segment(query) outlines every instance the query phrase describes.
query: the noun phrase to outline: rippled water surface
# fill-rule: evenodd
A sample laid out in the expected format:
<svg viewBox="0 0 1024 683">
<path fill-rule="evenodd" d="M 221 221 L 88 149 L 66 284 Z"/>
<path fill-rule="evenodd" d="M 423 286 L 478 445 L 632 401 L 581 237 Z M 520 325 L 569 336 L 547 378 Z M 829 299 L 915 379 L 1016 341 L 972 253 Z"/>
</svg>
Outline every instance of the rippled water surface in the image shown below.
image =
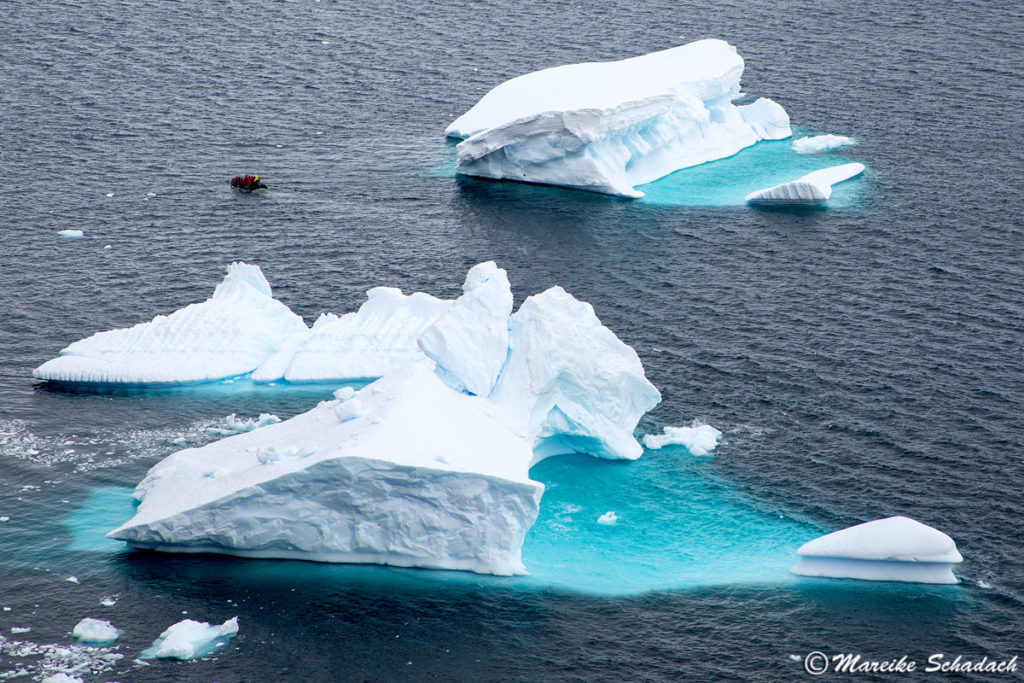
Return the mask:
<svg viewBox="0 0 1024 683">
<path fill-rule="evenodd" d="M 1024 570 L 1019 530 L 1024 519 L 1024 326 L 1021 78 L 1024 9 L 1012 2 L 908 3 L 473 3 L 146 3 L 108 0 L 94 3 L 3 2 L 0 47 L 0 520 L 0 675 L 24 670 L 33 678 L 80 663 L 86 680 L 797 680 L 806 674 L 791 654 L 853 652 L 871 659 L 1023 655 Z M 715 456 L 698 459 L 668 448 L 630 464 L 557 457 L 532 470 L 547 486 L 541 517 L 523 549 L 532 579 L 503 579 L 456 573 L 132 553 L 99 539 L 147 468 L 180 447 L 208 442 L 227 415 L 297 414 L 329 395 L 329 389 L 286 391 L 253 387 L 161 392 L 66 392 L 33 385 L 30 371 L 73 341 L 102 329 L 127 326 L 206 298 L 234 259 L 259 264 L 281 300 L 310 322 L 322 311 L 352 311 L 368 287 L 382 284 L 452 297 L 470 265 L 492 258 L 507 269 L 518 300 L 557 283 L 593 306 L 603 321 L 636 350 L 665 401 L 640 423 L 641 433 L 702 419 L 725 432 Z M 780 101 L 800 130 L 856 136 L 860 145 L 809 161 L 788 155 L 782 142 L 693 170 L 687 202 L 670 177 L 639 202 L 537 186 L 454 178 L 442 129 L 493 85 L 519 73 L 565 63 L 630 56 L 705 37 L 724 37 L 746 57 L 745 91 Z M 906 514 L 950 533 L 966 558 L 956 588 L 797 579 L 786 572 L 796 545 L 825 531 L 892 514 Z M 822 211 L 763 211 L 735 204 L 751 180 L 734 176 L 817 162 L 863 161 L 870 169 Z M 208 622 L 239 616 L 240 633 L 225 649 L 200 663 L 133 663 L 144 647 L 184 614 Z M 86 616 L 109 619 L 126 633 L 110 650 L 65 652 L 73 625 Z M 234 194 L 226 179 L 258 172 L 271 187 L 258 197 Z M 616 509 L 620 525 L 598 528 L 595 519 Z M 57 238 L 61 229 L 84 230 L 81 241 Z"/>
</svg>

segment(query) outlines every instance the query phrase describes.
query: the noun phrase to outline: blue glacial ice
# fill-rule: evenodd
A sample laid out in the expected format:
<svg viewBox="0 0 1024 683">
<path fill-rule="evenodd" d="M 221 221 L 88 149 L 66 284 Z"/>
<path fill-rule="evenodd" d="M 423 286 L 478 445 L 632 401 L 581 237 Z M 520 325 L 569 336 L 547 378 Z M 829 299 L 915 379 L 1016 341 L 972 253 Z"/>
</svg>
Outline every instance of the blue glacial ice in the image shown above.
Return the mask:
<svg viewBox="0 0 1024 683">
<path fill-rule="evenodd" d="M 789 117 L 781 106 L 765 97 L 745 105 L 733 103 L 741 98 L 740 81 L 744 65 L 735 48 L 722 40 L 708 39 L 637 57 L 612 62 L 565 65 L 522 75 L 498 85 L 446 129 L 446 135 L 460 139 L 456 172 L 465 175 L 556 185 L 633 198 L 644 196 L 635 186 L 654 181 L 677 170 L 730 156 L 760 140 L 782 139 L 791 136 Z"/>
<path fill-rule="evenodd" d="M 963 560 L 953 540 L 945 533 L 907 517 L 895 516 L 861 524 L 828 534 L 810 541 L 799 548 L 800 561 L 792 568 L 793 573 L 806 576 L 849 578 L 877 581 L 896 581 L 922 583 L 954 584 L 959 582 L 952 572 L 952 565 Z"/>
<path fill-rule="evenodd" d="M 215 552 L 234 555 L 458 569 L 497 574 L 523 574 L 521 546 L 538 513 L 543 485 L 528 476 L 531 465 L 549 456 L 581 452 L 609 459 L 637 459 L 643 451 L 632 435 L 641 416 L 660 402 L 660 394 L 646 379 L 638 355 L 599 322 L 591 307 L 557 287 L 530 297 L 510 316 L 511 293 L 505 273 L 490 261 L 472 269 L 462 296 L 420 338 L 435 360 L 400 365 L 361 390 L 341 389 L 335 398 L 289 420 L 175 453 L 153 467 L 134 492 L 140 503 L 134 517 L 108 534 L 134 547 L 183 552 Z"/>
<path fill-rule="evenodd" d="M 140 659 L 171 659 L 188 660 L 201 658 L 209 655 L 225 645 L 239 631 L 237 616 L 219 625 L 213 625 L 188 619 L 178 622 L 162 632 L 152 645 L 141 653 Z"/>
</svg>

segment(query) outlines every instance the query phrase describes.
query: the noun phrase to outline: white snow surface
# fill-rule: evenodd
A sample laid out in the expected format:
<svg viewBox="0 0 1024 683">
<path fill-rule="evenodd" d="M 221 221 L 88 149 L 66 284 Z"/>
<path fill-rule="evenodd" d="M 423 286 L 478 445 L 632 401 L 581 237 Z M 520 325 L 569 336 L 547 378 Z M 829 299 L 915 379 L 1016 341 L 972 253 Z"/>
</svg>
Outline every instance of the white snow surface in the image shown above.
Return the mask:
<svg viewBox="0 0 1024 683">
<path fill-rule="evenodd" d="M 176 453 L 154 466 L 135 490 L 140 503 L 133 518 L 107 535 L 137 547 L 175 551 L 461 569 L 498 574 L 524 573 L 520 545 L 536 518 L 543 485 L 528 478 L 529 467 L 546 456 L 580 452 L 607 458 L 637 458 L 643 451 L 632 434 L 641 416 L 660 401 L 660 393 L 646 380 L 638 355 L 599 322 L 592 308 L 557 287 L 528 298 L 513 316 L 505 272 L 488 262 L 471 270 L 463 294 L 425 343 L 438 363 L 417 361 L 395 368 L 358 392 L 346 386 L 315 408 L 289 420 Z"/>
<path fill-rule="evenodd" d="M 210 299 L 132 327 L 101 332 L 69 345 L 58 356 L 32 371 L 37 379 L 73 383 L 148 385 L 197 383 L 249 373 L 271 356 L 289 336 L 302 333 L 307 329 L 301 318 L 273 298 L 269 285 L 258 267 L 234 262 Z"/>
<path fill-rule="evenodd" d="M 104 644 L 114 641 L 120 636 L 121 632 L 108 621 L 91 618 L 84 618 L 73 629 L 72 636 L 81 643 Z"/>
<path fill-rule="evenodd" d="M 210 654 L 221 644 L 239 632 L 237 617 L 233 617 L 219 626 L 187 619 L 179 622 L 166 629 L 154 642 L 152 646 L 139 655 L 141 659 L 168 658 L 183 660 L 196 659 Z"/>
<path fill-rule="evenodd" d="M 963 560 L 953 540 L 941 531 L 906 517 L 894 516 L 857 525 L 815 539 L 805 544 L 797 551 L 801 558 L 791 571 L 800 575 L 932 583 L 957 583 L 950 566 Z"/>
<path fill-rule="evenodd" d="M 793 141 L 791 146 L 794 151 L 801 154 L 808 154 L 832 151 L 844 147 L 857 144 L 855 139 L 849 137 L 831 134 L 827 134 L 800 138 Z"/>
<path fill-rule="evenodd" d="M 663 434 L 659 435 L 649 434 L 644 436 L 643 441 L 644 446 L 650 449 L 659 449 L 668 445 L 680 445 L 688 449 L 692 455 L 699 456 L 707 455 L 714 451 L 723 433 L 709 425 L 695 424 L 689 427 L 675 427 L 667 426 L 663 428 Z"/>
<path fill-rule="evenodd" d="M 733 104 L 741 95 L 739 81 L 745 64 L 734 47 L 721 40 L 707 39 L 641 56 L 610 62 L 573 64 L 536 71 L 499 84 L 445 130 L 447 136 L 460 138 L 456 173 L 556 185 L 628 197 L 644 196 L 634 186 L 649 182 L 682 168 L 729 156 L 762 139 L 779 139 L 791 136 L 789 117 L 781 106 L 765 97 L 745 106 Z"/>
<path fill-rule="evenodd" d="M 862 163 L 850 163 L 830 167 L 809 173 L 795 180 L 750 193 L 745 197 L 748 203 L 759 205 L 820 205 L 826 203 L 831 196 L 833 185 L 859 175 L 866 169 Z"/>
</svg>

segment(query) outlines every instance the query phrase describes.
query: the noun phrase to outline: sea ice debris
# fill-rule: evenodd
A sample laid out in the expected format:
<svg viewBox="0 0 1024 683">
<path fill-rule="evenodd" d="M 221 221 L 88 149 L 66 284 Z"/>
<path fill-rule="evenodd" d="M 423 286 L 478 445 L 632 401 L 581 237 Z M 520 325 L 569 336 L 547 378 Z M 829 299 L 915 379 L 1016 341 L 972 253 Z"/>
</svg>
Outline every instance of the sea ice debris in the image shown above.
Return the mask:
<svg viewBox="0 0 1024 683">
<path fill-rule="evenodd" d="M 89 618 L 84 618 L 73 629 L 72 636 L 81 643 L 102 645 L 112 642 L 120 636 L 121 632 L 108 621 Z"/>
<path fill-rule="evenodd" d="M 641 56 L 610 62 L 571 64 L 529 73 L 499 84 L 446 129 L 446 136 L 464 139 L 457 145 L 457 174 L 557 185 L 628 197 L 644 196 L 636 187 L 683 168 L 732 155 L 762 139 L 781 139 L 791 135 L 788 115 L 780 105 L 764 97 L 748 105 L 733 104 L 741 95 L 739 81 L 745 65 L 733 46 L 721 40 L 707 39 Z"/>
<path fill-rule="evenodd" d="M 79 238 L 84 238 L 84 231 L 77 229 L 65 229 L 57 231 L 58 237 L 74 239 Z"/>
<path fill-rule="evenodd" d="M 800 138 L 793 141 L 791 146 L 794 151 L 801 154 L 806 154 L 831 151 L 847 146 L 857 144 L 855 139 L 845 136 L 828 134 Z"/>
<path fill-rule="evenodd" d="M 896 516 L 861 524 L 822 536 L 805 544 L 797 551 L 801 558 L 791 570 L 798 575 L 861 579 L 865 580 L 953 584 L 958 582 L 950 566 L 963 560 L 953 540 L 941 531 L 906 517 Z"/>
<path fill-rule="evenodd" d="M 143 651 L 140 656 L 141 659 L 170 658 L 183 660 L 196 659 L 209 655 L 227 643 L 239 630 L 237 617 L 233 617 L 219 626 L 187 619 L 179 622 L 166 629 L 154 642 L 151 647 Z"/>
<path fill-rule="evenodd" d="M 826 203 L 831 196 L 833 185 L 859 175 L 865 170 L 865 165 L 858 163 L 850 163 L 826 168 L 805 175 L 795 180 L 750 193 L 745 197 L 748 203 L 756 205 L 820 205 Z"/>
<path fill-rule="evenodd" d="M 600 516 L 597 520 L 597 523 L 601 525 L 613 526 L 617 524 L 618 518 L 614 511 L 608 511 Z"/>
<path fill-rule="evenodd" d="M 723 433 L 709 425 L 695 423 L 689 427 L 677 427 L 665 426 L 661 435 L 648 434 L 643 437 L 644 446 L 650 449 L 659 449 L 669 445 L 680 445 L 688 449 L 692 455 L 699 456 L 707 455 L 715 449 Z"/>
<path fill-rule="evenodd" d="M 83 679 L 62 672 L 53 674 L 42 679 L 42 683 L 83 683 Z"/>
</svg>

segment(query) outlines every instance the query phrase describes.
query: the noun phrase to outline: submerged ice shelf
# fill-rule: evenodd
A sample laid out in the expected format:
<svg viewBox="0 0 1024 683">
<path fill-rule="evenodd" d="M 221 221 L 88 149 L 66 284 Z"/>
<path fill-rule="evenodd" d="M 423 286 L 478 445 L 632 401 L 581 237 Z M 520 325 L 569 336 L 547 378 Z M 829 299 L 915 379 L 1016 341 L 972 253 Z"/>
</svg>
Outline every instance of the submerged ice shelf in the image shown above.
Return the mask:
<svg viewBox="0 0 1024 683">
<path fill-rule="evenodd" d="M 789 117 L 781 106 L 765 97 L 748 104 L 734 104 L 741 96 L 739 84 L 744 65 L 735 48 L 722 40 L 708 39 L 653 53 L 613 62 L 572 64 L 521 75 L 497 86 L 445 130 L 447 136 L 460 139 L 456 172 L 466 175 L 556 185 L 633 198 L 644 196 L 635 186 L 651 182 L 674 171 L 729 156 L 761 140 L 783 139 L 791 135 Z"/>
</svg>

